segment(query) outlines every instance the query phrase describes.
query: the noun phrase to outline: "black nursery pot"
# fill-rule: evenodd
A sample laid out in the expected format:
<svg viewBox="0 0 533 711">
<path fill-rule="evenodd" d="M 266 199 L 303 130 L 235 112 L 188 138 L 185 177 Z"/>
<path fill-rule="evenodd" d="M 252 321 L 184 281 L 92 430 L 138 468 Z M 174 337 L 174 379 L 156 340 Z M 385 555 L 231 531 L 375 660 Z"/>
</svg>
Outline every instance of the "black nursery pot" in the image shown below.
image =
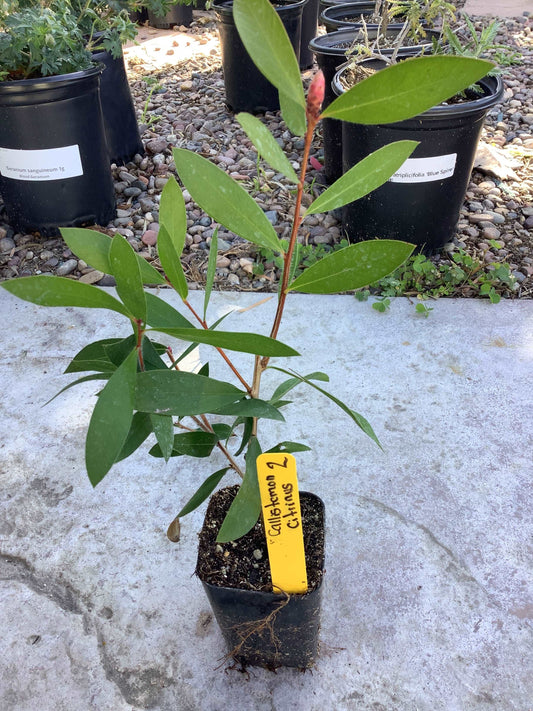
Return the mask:
<svg viewBox="0 0 533 711">
<path fill-rule="evenodd" d="M 114 189 L 106 143 L 99 91 L 100 75 L 104 68 L 100 65 L 75 73 L 43 78 L 0 82 L 0 188 L 9 222 L 16 231 L 26 232 L 37 231 L 45 235 L 56 235 L 58 226 L 76 226 L 95 223 L 105 225 L 115 216 Z"/>
<path fill-rule="evenodd" d="M 279 109 L 279 99 L 277 89 L 263 76 L 250 57 L 239 36 L 233 17 L 233 0 L 222 0 L 212 4 L 217 16 L 221 46 L 226 100 L 229 110 L 234 112 L 245 111 L 252 113 L 262 113 L 266 111 L 275 111 Z M 303 8 L 307 0 L 278 0 L 274 5 L 286 30 L 297 57 L 299 59 Z"/>
<path fill-rule="evenodd" d="M 343 29 L 316 37 L 311 40 L 309 47 L 316 57 L 319 68 L 323 71 L 325 79 L 325 96 L 323 105 L 324 109 L 335 99 L 336 95 L 332 86 L 333 79 L 339 67 L 346 62 L 346 52 L 353 44 L 361 31 L 353 27 Z M 324 161 L 324 169 L 326 180 L 331 184 L 342 175 L 342 124 L 340 120 L 327 118 L 321 122 L 323 139 Z M 398 48 L 398 56 L 410 56 L 420 54 L 426 47 L 430 47 L 432 38 L 438 39 L 439 33 L 432 30 L 427 30 L 427 44 Z M 369 28 L 367 32 L 369 39 L 373 40 L 377 33 L 377 29 Z M 387 36 L 397 34 L 400 30 L 396 28 L 388 29 Z M 393 50 L 386 48 L 382 50 L 383 55 L 391 54 Z"/>
<path fill-rule="evenodd" d="M 114 58 L 110 52 L 103 50 L 97 50 L 92 53 L 93 60 L 98 63 L 102 63 L 105 68 L 101 77 L 100 86 L 100 92 L 106 139 L 111 162 L 119 164 L 127 162 L 136 154 L 144 155 L 144 148 L 140 137 L 134 105 L 129 85 L 122 53 L 119 58 Z"/>
<path fill-rule="evenodd" d="M 342 122 L 343 166 L 344 172 L 375 150 L 395 141 L 412 140 L 420 142 L 411 156 L 389 181 L 368 195 L 343 207 L 343 229 L 350 241 L 378 238 L 398 239 L 413 243 L 423 252 L 430 254 L 442 248 L 453 236 L 472 170 L 477 146 L 486 114 L 503 97 L 503 84 L 501 78 L 487 76 L 478 82 L 483 91 L 481 96 L 469 94 L 471 100 L 455 104 L 437 106 L 414 118 L 393 124 L 371 126 Z M 340 80 L 345 68 L 341 68 L 334 78 L 333 87 L 337 94 L 344 92 Z"/>
<path fill-rule="evenodd" d="M 313 53 L 309 47 L 310 41 L 316 36 L 318 27 L 319 0 L 308 0 L 304 6 L 302 16 L 302 21 L 299 64 L 300 69 L 309 69 L 313 64 L 314 58 Z"/>
<path fill-rule="evenodd" d="M 374 14 L 375 8 L 375 2 L 361 2 L 349 3 L 338 3 L 330 4 L 321 11 L 320 16 L 320 23 L 324 24 L 327 32 L 331 32 L 346 28 L 358 28 L 362 27 L 361 16 L 367 18 Z M 388 27 L 395 28 L 401 28 L 404 24 L 397 21 L 389 23 Z M 367 27 L 376 27 L 376 25 L 368 24 Z"/>
<path fill-rule="evenodd" d="M 307 668 L 312 667 L 318 654 L 322 587 L 322 577 L 319 585 L 312 591 L 302 595 L 291 595 L 288 601 L 285 595 L 259 591 L 217 586 L 205 581 L 199 569 L 196 569 L 228 648 L 230 656 L 243 665 L 260 666 L 272 670 L 281 666 Z M 324 503 L 316 496 L 308 492 L 300 492 L 300 497 L 315 502 L 324 527 Z M 323 573 L 323 558 L 320 566 Z"/>
<path fill-rule="evenodd" d="M 149 10 L 148 11 L 148 18 L 150 26 L 160 29 L 170 29 L 176 25 L 182 25 L 187 27 L 192 23 L 193 17 L 193 9 L 191 5 L 173 5 L 164 16 L 160 16 Z"/>
</svg>

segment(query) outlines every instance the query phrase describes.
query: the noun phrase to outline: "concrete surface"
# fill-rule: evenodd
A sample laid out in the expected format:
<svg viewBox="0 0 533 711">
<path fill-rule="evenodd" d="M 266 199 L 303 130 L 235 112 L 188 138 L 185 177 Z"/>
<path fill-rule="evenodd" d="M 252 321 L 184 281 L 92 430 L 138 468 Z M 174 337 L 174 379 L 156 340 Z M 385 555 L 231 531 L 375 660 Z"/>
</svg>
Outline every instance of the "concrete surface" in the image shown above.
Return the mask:
<svg viewBox="0 0 533 711">
<path fill-rule="evenodd" d="M 263 445 L 288 438 L 312 443 L 313 452 L 298 455 L 301 488 L 316 492 L 325 500 L 327 515 L 327 570 L 322 618 L 321 655 L 313 672 L 251 670 L 250 677 L 225 669 L 223 642 L 194 571 L 197 534 L 204 510 L 183 519 L 181 542 L 173 545 L 165 536 L 166 527 L 205 474 L 220 467 L 220 459 L 206 469 L 203 461 L 173 459 L 166 467 L 143 452 L 117 466 L 94 491 L 83 469 L 83 442 L 96 384 L 82 385 L 42 407 L 72 377 L 61 375 L 69 359 L 88 339 L 114 336 L 122 317 L 105 312 L 38 308 L 19 301 L 0 288 L 0 307 L 4 322 L 1 365 L 0 470 L 2 494 L 0 508 L 0 710 L 5 711 L 227 711 L 289 711 L 530 711 L 533 707 L 533 619 L 532 523 L 533 301 L 491 303 L 475 300 L 440 300 L 427 319 L 419 316 L 407 299 L 394 299 L 390 313 L 381 314 L 350 296 L 291 296 L 280 338 L 299 347 L 301 356 L 289 364 L 303 373 L 318 369 L 330 373 L 329 389 L 368 417 L 383 442 L 384 454 L 368 440 L 330 402 L 301 387 L 286 412 L 290 430 L 277 423 L 262 430 Z M 267 331 L 274 309 L 274 300 L 226 319 L 227 329 Z M 245 293 L 214 294 L 211 320 L 235 307 L 248 307 L 261 297 Z M 225 366 L 211 357 L 212 372 L 227 378 Z M 262 390 L 267 395 L 278 378 L 274 372 Z M 203 293 L 192 292 L 192 301 L 201 309 Z"/>
<path fill-rule="evenodd" d="M 533 0 L 466 0 L 462 9 L 467 15 L 478 15 L 482 16 L 489 15 L 502 18 L 510 18 L 522 16 L 525 13 L 533 13 Z"/>
</svg>

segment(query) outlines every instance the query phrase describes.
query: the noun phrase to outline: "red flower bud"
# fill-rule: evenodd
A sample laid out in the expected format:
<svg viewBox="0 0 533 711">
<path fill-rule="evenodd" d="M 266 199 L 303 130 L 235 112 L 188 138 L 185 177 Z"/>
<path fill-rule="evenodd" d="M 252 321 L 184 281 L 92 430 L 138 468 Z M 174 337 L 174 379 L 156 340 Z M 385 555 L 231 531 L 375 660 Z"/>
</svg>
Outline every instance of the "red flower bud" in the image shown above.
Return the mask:
<svg viewBox="0 0 533 711">
<path fill-rule="evenodd" d="M 309 87 L 307 98 L 307 106 L 306 110 L 308 117 L 317 120 L 320 114 L 322 104 L 324 99 L 325 91 L 325 79 L 322 70 L 319 70 L 315 75 Z"/>
</svg>

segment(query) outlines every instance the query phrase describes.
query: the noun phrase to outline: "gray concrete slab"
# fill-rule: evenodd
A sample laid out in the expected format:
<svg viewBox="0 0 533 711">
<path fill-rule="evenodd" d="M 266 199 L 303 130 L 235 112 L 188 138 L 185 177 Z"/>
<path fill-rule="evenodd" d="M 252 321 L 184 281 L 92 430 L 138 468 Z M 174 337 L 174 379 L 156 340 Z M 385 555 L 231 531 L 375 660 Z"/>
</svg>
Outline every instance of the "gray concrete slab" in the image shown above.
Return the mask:
<svg viewBox="0 0 533 711">
<path fill-rule="evenodd" d="M 98 311 L 44 309 L 21 302 L 0 289 L 0 307 L 4 322 L 1 372 L 0 471 L 2 494 L 0 508 L 0 708 L 4 711 L 124 711 L 150 708 L 165 711 L 287 711 L 291 709 L 351 711 L 529 711 L 533 698 L 532 446 L 533 378 L 533 302 L 490 303 L 474 300 L 440 300 L 428 318 L 419 317 L 407 299 L 394 299 L 390 313 L 382 314 L 348 296 L 291 296 L 280 338 L 299 347 L 302 355 L 290 364 L 302 372 L 319 369 L 331 375 L 330 389 L 368 417 L 384 443 L 383 453 L 351 426 L 335 407 L 306 389 L 295 390 L 294 404 L 287 409 L 289 432 L 277 423 L 263 430 L 263 444 L 289 438 L 310 442 L 314 451 L 298 455 L 301 488 L 314 491 L 325 499 L 327 515 L 327 568 L 319 661 L 314 672 L 253 670 L 249 679 L 220 662 L 226 650 L 194 571 L 196 542 L 203 511 L 184 518 L 180 544 L 168 542 L 165 528 L 208 470 L 202 461 L 172 460 L 166 467 L 143 452 L 121 464 L 93 491 L 83 469 L 83 441 L 96 385 L 72 389 L 46 407 L 41 406 L 71 377 L 61 375 L 69 358 L 90 338 L 114 336 L 121 317 Z M 267 331 L 275 307 L 273 301 L 230 317 L 225 324 L 236 329 Z M 213 295 L 212 319 L 231 309 L 249 306 L 261 297 L 240 292 Z M 213 371 L 227 378 L 224 365 L 211 358 Z M 193 291 L 191 300 L 200 307 L 204 294 Z M 277 380 L 273 372 L 264 392 Z"/>
</svg>

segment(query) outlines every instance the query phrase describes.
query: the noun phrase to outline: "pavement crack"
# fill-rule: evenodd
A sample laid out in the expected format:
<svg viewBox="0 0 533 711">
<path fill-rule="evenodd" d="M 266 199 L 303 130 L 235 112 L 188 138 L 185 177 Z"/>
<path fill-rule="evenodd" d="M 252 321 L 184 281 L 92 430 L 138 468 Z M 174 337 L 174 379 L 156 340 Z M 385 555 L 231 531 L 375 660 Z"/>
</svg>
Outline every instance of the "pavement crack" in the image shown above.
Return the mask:
<svg viewBox="0 0 533 711">
<path fill-rule="evenodd" d="M 458 558 L 450 548 L 440 541 L 428 527 L 416 521 L 409 519 L 400 512 L 378 500 L 364 496 L 359 496 L 360 500 L 368 502 L 397 519 L 407 526 L 413 527 L 423 532 L 432 544 L 444 553 L 449 562 L 449 569 L 457 581 L 461 583 L 472 583 L 480 589 L 491 603 L 495 605 L 498 609 L 503 610 L 502 606 L 495 601 L 489 592 L 475 577 L 465 563 Z"/>
<path fill-rule="evenodd" d="M 23 557 L 0 553 L 0 580 L 21 582 L 36 593 L 44 596 L 57 605 L 64 611 L 75 614 L 85 614 L 79 602 L 79 593 L 68 583 L 59 581 L 35 570 L 33 566 Z"/>
</svg>

